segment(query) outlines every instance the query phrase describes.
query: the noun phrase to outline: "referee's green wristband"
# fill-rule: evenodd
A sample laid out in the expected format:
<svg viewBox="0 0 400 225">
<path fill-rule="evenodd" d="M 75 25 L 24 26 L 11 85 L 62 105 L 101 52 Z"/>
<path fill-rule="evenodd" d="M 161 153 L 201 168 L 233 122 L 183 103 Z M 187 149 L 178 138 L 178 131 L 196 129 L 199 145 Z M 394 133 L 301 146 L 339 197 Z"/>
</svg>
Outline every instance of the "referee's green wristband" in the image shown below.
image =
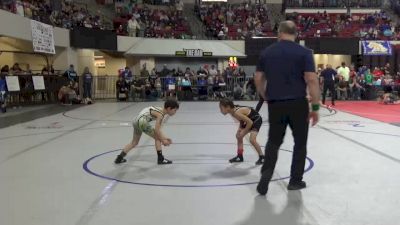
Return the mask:
<svg viewBox="0 0 400 225">
<path fill-rule="evenodd" d="M 318 104 L 312 104 L 312 111 L 315 111 L 313 112 L 318 111 L 319 111 L 320 107 L 320 105 Z"/>
</svg>

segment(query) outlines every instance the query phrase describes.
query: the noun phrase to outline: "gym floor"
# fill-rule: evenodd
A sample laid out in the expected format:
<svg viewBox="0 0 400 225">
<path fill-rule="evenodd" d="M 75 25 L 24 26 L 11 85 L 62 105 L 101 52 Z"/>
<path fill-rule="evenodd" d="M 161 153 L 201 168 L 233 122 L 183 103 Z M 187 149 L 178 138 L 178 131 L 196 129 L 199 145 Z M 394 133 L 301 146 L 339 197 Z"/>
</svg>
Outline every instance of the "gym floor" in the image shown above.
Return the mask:
<svg viewBox="0 0 400 225">
<path fill-rule="evenodd" d="M 122 165 L 114 165 L 113 161 L 120 150 L 132 137 L 131 121 L 142 108 L 152 105 L 162 106 L 162 102 L 142 103 L 97 102 L 96 104 L 75 108 L 65 112 L 47 115 L 0 129 L 0 224 L 9 225 L 118 225 L 166 224 L 177 225 L 290 225 L 294 224 L 321 225 L 397 225 L 400 218 L 398 207 L 400 203 L 400 127 L 340 111 L 321 109 L 321 122 L 315 127 L 310 129 L 305 179 L 308 187 L 300 191 L 287 191 L 293 142 L 289 128 L 280 152 L 278 164 L 267 196 L 259 196 L 255 190 L 259 177 L 260 167 L 253 164 L 258 159 L 255 151 L 247 144 L 245 148 L 245 163 L 231 165 L 227 161 L 236 154 L 235 134 L 238 125 L 231 117 L 220 114 L 217 102 L 182 102 L 179 111 L 164 124 L 163 131 L 175 143 L 163 150 L 165 157 L 174 161 L 172 165 L 157 166 L 153 140 L 144 135 L 138 147 L 127 155 L 128 162 Z M 265 120 L 258 137 L 259 143 L 264 146 L 267 140 L 268 124 L 267 107 L 265 104 L 260 112 Z M 244 105 L 255 106 L 257 102 L 235 102 Z"/>
</svg>

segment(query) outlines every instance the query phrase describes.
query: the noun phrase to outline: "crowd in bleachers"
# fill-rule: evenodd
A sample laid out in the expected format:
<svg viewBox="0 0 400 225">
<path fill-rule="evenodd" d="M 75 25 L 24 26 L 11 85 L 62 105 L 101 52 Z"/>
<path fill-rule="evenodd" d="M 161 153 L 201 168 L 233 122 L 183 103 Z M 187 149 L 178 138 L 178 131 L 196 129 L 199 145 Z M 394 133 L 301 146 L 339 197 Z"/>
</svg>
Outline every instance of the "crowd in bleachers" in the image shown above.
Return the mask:
<svg viewBox="0 0 400 225">
<path fill-rule="evenodd" d="M 67 0 L 63 0 L 62 3 L 61 10 L 53 10 L 48 0 L 24 0 L 20 1 L 10 0 L 6 0 L 1 2 L 1 8 L 8 11 L 19 14 L 23 13 L 24 16 L 29 18 L 59 27 L 70 29 L 77 27 L 84 27 L 96 29 L 104 29 L 103 22 L 99 15 L 94 15 L 89 12 L 84 5 L 76 5 L 73 1 Z M 21 6 L 24 12 L 19 12 L 19 6 Z"/>
<path fill-rule="evenodd" d="M 300 37 L 359 37 L 363 39 L 372 39 L 395 40 L 400 39 L 398 24 L 394 24 L 384 11 L 380 12 L 376 12 L 372 14 L 329 14 L 325 12 L 320 12 L 312 14 L 298 13 L 286 14 L 287 19 L 295 21 L 298 26 Z"/>
<path fill-rule="evenodd" d="M 140 5 L 136 4 L 119 10 L 118 16 L 114 21 L 114 27 L 116 28 L 117 34 L 122 35 L 156 38 L 168 38 L 185 39 L 192 38 L 192 34 L 187 22 L 182 12 L 183 9 L 182 2 L 178 2 L 176 6 L 166 7 L 162 9 L 152 9 L 145 5 Z"/>
<path fill-rule="evenodd" d="M 49 17 L 48 17 L 52 12 L 51 6 L 50 5 L 48 1 L 44 0 L 25 0 L 21 1 L 9 0 L 5 0 L 0 2 L 0 8 L 4 10 L 9 11 L 13 13 L 22 15 L 29 18 L 39 21 L 44 21 L 48 22 Z"/>
<path fill-rule="evenodd" d="M 286 17 L 296 22 L 299 28 L 300 38 L 313 37 L 358 37 L 365 39 L 400 40 L 400 27 L 392 22 L 384 11 L 368 14 L 352 13 L 349 9 L 347 13 L 329 13 L 324 12 L 314 13 L 295 13 L 287 14 Z M 206 37 L 210 39 L 235 40 L 256 36 L 265 37 L 276 37 L 277 24 L 271 23 L 268 17 L 268 9 L 266 4 L 251 4 L 247 3 L 237 4 L 223 4 L 201 4 L 195 7 L 195 12 L 204 25 Z M 114 29 L 118 35 L 124 35 L 155 38 L 167 38 L 186 39 L 193 38 L 191 30 L 186 19 L 183 15 L 183 1 L 173 1 L 160 8 L 134 4 L 125 5 L 117 9 L 117 16 L 114 20 Z M 104 22 L 101 16 L 92 14 L 82 5 L 78 5 L 69 0 L 63 0 L 61 10 L 53 10 L 48 0 L 23 0 L 19 1 L 11 0 L 3 0 L 0 5 L 2 9 L 21 14 L 20 10 L 27 17 L 57 26 L 69 29 L 76 27 L 83 27 L 97 29 L 105 29 Z M 293 5 L 300 4 L 305 7 L 323 6 L 327 4 L 338 6 L 343 6 L 344 2 L 335 0 L 323 1 L 286 1 L 286 5 Z M 346 1 L 346 6 L 357 7 L 375 6 L 376 1 L 369 0 L 359 1 Z M 392 6 L 395 11 L 400 5 L 397 0 L 392 0 Z"/>
<path fill-rule="evenodd" d="M 347 7 L 358 8 L 372 8 L 370 7 L 379 8 L 382 4 L 382 0 L 284 0 L 286 7 L 295 7 L 316 8 L 323 8 L 327 7 L 332 8 L 338 7 L 343 8 Z"/>
<path fill-rule="evenodd" d="M 243 39 L 249 36 L 273 36 L 273 34 L 267 13 L 267 8 L 266 4 L 255 4 L 251 5 L 247 3 L 241 4 L 202 4 L 198 7 L 195 7 L 195 12 L 206 27 L 206 35 L 208 38 L 219 39 Z"/>
<path fill-rule="evenodd" d="M 125 35 L 145 37 L 164 38 L 176 38 L 183 39 L 192 38 L 192 34 L 187 22 L 182 13 L 183 9 L 183 1 L 174 2 L 175 4 L 171 5 L 165 9 L 151 9 L 145 5 L 133 5 L 120 8 L 117 14 L 118 17 L 114 19 L 114 29 L 118 35 Z M 0 3 L 1 9 L 16 13 L 21 14 L 18 10 L 20 5 L 23 10 L 22 14 L 26 17 L 62 28 L 71 29 L 75 27 L 84 27 L 94 29 L 106 29 L 103 17 L 98 14 L 96 15 L 91 14 L 84 5 L 79 5 L 69 0 L 63 0 L 61 10 L 55 10 L 51 8 L 48 0 L 40 0 L 36 1 L 30 0 L 24 0 L 20 1 L 12 0 L 5 0 Z"/>
<path fill-rule="evenodd" d="M 51 23 L 55 26 L 62 27 L 67 29 L 71 29 L 75 27 L 83 27 L 97 29 L 106 29 L 103 25 L 103 21 L 99 15 L 94 15 L 90 14 L 88 10 L 84 7 L 80 7 L 72 2 L 64 1 L 62 4 L 62 10 L 60 11 L 55 10 L 51 13 L 50 18 Z"/>
</svg>

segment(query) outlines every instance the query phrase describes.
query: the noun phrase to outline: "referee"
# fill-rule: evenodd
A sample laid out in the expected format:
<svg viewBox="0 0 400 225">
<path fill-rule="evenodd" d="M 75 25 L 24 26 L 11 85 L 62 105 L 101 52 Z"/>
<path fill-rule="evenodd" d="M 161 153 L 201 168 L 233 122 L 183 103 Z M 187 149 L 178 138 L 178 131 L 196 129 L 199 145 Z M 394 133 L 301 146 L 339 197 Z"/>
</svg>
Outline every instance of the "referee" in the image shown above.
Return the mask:
<svg viewBox="0 0 400 225">
<path fill-rule="evenodd" d="M 257 71 L 255 77 L 255 82 L 257 90 L 268 103 L 269 123 L 270 124 L 268 141 L 265 150 L 265 161 L 261 169 L 261 178 L 256 190 L 262 195 L 267 194 L 269 183 L 273 174 L 277 160 L 279 148 L 283 142 L 287 126 L 291 128 L 294 139 L 294 147 L 293 152 L 290 178 L 288 190 L 298 190 L 306 187 L 303 177 L 307 151 L 307 144 L 309 121 L 312 120 L 312 126 L 317 125 L 319 118 L 319 83 L 315 68 L 312 50 L 305 48 L 294 42 L 297 35 L 296 25 L 291 21 L 285 21 L 280 23 L 278 33 L 279 41 L 266 49 L 262 52 L 257 66 Z M 312 99 L 312 108 L 310 112 L 308 100 L 306 98 L 307 88 Z"/>
</svg>

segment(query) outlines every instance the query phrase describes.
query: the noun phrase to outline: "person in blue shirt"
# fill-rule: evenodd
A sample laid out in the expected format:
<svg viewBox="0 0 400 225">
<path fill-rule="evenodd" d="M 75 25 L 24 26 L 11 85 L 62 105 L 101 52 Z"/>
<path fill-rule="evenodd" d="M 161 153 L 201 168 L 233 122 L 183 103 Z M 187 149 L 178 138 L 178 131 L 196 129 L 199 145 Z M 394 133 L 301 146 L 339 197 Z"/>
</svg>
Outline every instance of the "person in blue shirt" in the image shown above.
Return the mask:
<svg viewBox="0 0 400 225">
<path fill-rule="evenodd" d="M 323 86 L 322 104 L 325 105 L 325 101 L 327 92 L 329 90 L 331 94 L 332 98 L 331 99 L 332 106 L 336 105 L 335 104 L 335 79 L 337 75 L 337 74 L 336 70 L 332 69 L 332 66 L 329 64 L 327 64 L 326 69 L 324 69 L 321 73 L 320 77 L 322 78 Z"/>
<path fill-rule="evenodd" d="M 74 65 L 71 64 L 68 70 L 66 72 L 65 70 L 64 77 L 67 77 L 69 81 L 72 81 L 77 82 L 78 80 L 78 75 L 76 71 L 74 69 Z"/>
<path fill-rule="evenodd" d="M 1 75 L 3 76 L 0 76 L 0 106 L 2 113 L 5 113 L 6 111 L 6 103 L 7 91 L 7 87 L 6 83 L 5 76 Z"/>
<path fill-rule="evenodd" d="M 93 76 L 90 72 L 88 67 L 85 67 L 84 72 L 82 75 L 83 79 L 84 95 L 83 94 L 84 99 L 84 102 L 88 104 L 91 104 L 92 102 L 91 97 L 92 99 L 92 90 Z"/>
<path fill-rule="evenodd" d="M 132 82 L 133 80 L 133 75 L 130 69 L 128 68 L 130 67 L 125 67 L 125 70 L 123 71 L 121 75 L 122 75 L 125 80 L 128 84 Z"/>
<path fill-rule="evenodd" d="M 360 76 L 360 77 L 365 75 L 365 74 L 368 70 L 367 66 L 364 66 L 360 67 L 358 72 L 357 75 Z"/>
<path fill-rule="evenodd" d="M 312 50 L 306 48 L 296 43 L 297 29 L 293 21 L 284 21 L 280 23 L 278 34 L 279 41 L 265 49 L 261 54 L 257 67 L 255 78 L 255 85 L 258 92 L 268 102 L 269 126 L 269 132 L 268 141 L 265 148 L 265 160 L 261 170 L 261 177 L 257 189 L 260 195 L 265 195 L 268 191 L 268 186 L 273 174 L 278 157 L 278 152 L 283 142 L 287 126 L 291 128 L 294 139 L 294 144 L 290 178 L 288 190 L 297 190 L 305 188 L 306 184 L 303 180 L 304 169 L 306 160 L 309 123 L 311 119 L 313 126 L 317 124 L 319 120 L 320 95 L 319 90 L 319 81 L 316 72 L 315 64 Z M 309 103 L 307 99 L 307 88 L 312 99 L 312 110 L 309 109 Z"/>
</svg>

